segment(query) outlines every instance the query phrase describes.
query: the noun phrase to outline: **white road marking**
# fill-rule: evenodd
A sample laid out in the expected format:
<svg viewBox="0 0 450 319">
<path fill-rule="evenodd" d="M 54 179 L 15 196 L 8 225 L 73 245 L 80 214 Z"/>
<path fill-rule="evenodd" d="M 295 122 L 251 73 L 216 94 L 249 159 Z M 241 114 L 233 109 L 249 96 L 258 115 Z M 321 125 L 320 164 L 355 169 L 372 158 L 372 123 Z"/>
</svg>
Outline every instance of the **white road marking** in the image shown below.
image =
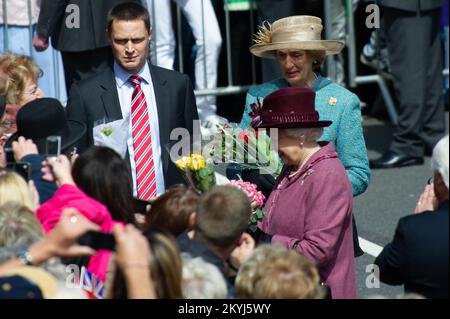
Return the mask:
<svg viewBox="0 0 450 319">
<path fill-rule="evenodd" d="M 376 257 L 380 254 L 383 249 L 384 248 L 363 238 L 359 237 L 359 243 L 362 250 L 366 253 L 374 257 Z"/>
</svg>

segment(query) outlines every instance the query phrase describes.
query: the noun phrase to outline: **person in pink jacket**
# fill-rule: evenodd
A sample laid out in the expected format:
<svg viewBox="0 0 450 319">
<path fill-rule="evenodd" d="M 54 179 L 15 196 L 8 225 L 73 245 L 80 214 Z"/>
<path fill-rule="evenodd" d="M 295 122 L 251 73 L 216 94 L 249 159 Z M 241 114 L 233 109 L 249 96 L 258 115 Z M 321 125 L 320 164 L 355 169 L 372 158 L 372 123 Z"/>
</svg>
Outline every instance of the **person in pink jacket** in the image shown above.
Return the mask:
<svg viewBox="0 0 450 319">
<path fill-rule="evenodd" d="M 323 282 L 330 287 L 332 298 L 356 298 L 356 280 L 352 236 L 352 189 L 344 167 L 330 142 L 317 142 L 323 132 L 322 128 L 330 125 L 332 121 L 320 121 L 318 113 L 315 109 L 315 93 L 307 88 L 285 88 L 267 96 L 258 114 L 258 128 L 278 128 L 278 151 L 285 165 L 265 206 L 268 217 L 258 224 L 259 229 L 269 237 L 272 244 L 278 244 L 297 251 L 316 264 Z"/>
<path fill-rule="evenodd" d="M 36 214 L 44 229 L 45 233 L 49 233 L 56 225 L 60 219 L 62 212 L 65 208 L 75 208 L 89 220 L 94 223 L 100 226 L 100 231 L 110 233 L 116 224 L 123 224 L 122 222 L 114 221 L 105 205 L 86 195 L 81 189 L 76 186 L 71 174 L 71 166 L 70 162 L 66 156 L 62 155 L 58 159 L 54 158 L 48 160 L 47 170 L 50 166 L 57 182 L 60 186 L 52 198 L 37 209 Z M 87 266 L 87 270 L 99 280 L 104 283 L 108 269 L 110 257 L 110 251 L 103 250 L 99 250 L 96 255 L 91 257 Z M 47 172 L 44 178 L 51 179 L 49 172 Z"/>
</svg>

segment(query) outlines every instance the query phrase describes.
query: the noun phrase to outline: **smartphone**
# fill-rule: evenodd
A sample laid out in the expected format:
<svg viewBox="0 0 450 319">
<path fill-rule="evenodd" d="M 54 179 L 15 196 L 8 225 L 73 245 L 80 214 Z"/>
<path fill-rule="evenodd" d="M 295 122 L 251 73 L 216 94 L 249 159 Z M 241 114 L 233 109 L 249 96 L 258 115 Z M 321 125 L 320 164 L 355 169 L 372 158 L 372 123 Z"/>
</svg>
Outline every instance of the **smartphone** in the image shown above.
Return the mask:
<svg viewBox="0 0 450 319">
<path fill-rule="evenodd" d="M 115 251 L 115 239 L 113 235 L 109 233 L 98 232 L 94 231 L 89 231 L 82 235 L 78 239 L 78 243 L 84 246 L 88 246 L 96 250 L 104 250 Z"/>
<path fill-rule="evenodd" d="M 61 136 L 48 136 L 46 140 L 46 155 L 49 157 L 59 157 L 61 152 Z"/>
<path fill-rule="evenodd" d="M 28 162 L 19 162 L 15 163 L 8 163 L 7 166 L 7 170 L 12 171 L 18 174 L 28 182 L 31 178 L 31 164 Z"/>
<path fill-rule="evenodd" d="M 138 213 L 146 215 L 147 213 L 147 206 L 152 205 L 152 202 L 136 198 L 133 198 L 133 206 L 136 214 L 137 213 Z"/>
<path fill-rule="evenodd" d="M 15 163 L 14 153 L 13 152 L 12 147 L 5 147 L 4 150 L 6 157 L 6 163 L 8 164 Z"/>
</svg>

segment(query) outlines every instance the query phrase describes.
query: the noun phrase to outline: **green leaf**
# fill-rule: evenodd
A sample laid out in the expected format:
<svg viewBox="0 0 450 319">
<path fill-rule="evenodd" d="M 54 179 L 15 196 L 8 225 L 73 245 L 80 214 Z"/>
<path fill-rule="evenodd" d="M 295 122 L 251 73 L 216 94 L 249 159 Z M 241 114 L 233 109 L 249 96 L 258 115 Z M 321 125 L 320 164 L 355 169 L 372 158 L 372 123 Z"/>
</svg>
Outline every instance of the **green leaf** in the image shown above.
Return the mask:
<svg viewBox="0 0 450 319">
<path fill-rule="evenodd" d="M 204 168 L 198 171 L 199 178 L 200 177 L 202 179 L 206 178 L 208 175 L 208 173 L 206 169 Z"/>
</svg>

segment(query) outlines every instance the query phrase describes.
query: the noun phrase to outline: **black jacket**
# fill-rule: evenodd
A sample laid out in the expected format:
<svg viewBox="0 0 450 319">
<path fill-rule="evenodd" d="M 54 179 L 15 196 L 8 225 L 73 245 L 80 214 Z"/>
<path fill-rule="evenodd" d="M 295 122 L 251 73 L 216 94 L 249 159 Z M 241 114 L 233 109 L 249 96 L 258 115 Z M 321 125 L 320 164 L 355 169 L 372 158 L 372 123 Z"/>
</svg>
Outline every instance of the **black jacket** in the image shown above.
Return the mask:
<svg viewBox="0 0 450 319">
<path fill-rule="evenodd" d="M 37 34 L 47 37 L 51 37 L 53 47 L 61 51 L 76 52 L 87 51 L 109 46 L 106 34 L 107 14 L 110 9 L 121 3 L 130 2 L 140 3 L 140 0 L 42 0 L 37 27 Z M 79 28 L 73 22 L 79 22 Z"/>
<path fill-rule="evenodd" d="M 379 268 L 381 281 L 391 285 L 405 285 L 405 292 L 414 292 L 429 298 L 449 298 L 449 201 L 442 203 L 437 211 L 406 216 L 400 219 L 396 231 L 393 241 L 384 248 L 380 255 L 376 258 L 375 263 Z"/>
<path fill-rule="evenodd" d="M 421 11 L 425 11 L 433 9 L 437 9 L 443 5 L 445 1 L 443 0 L 378 0 L 377 3 L 382 6 L 408 11 L 414 12 Z"/>
<path fill-rule="evenodd" d="M 198 116 L 195 98 L 191 82 L 186 75 L 173 71 L 149 65 L 154 89 L 158 114 L 160 142 L 162 153 L 163 170 L 166 187 L 184 182 L 179 170 L 171 161 L 165 147 L 171 143 L 170 136 L 173 129 L 178 128 L 185 128 L 193 137 L 194 125 L 193 120 L 198 120 Z M 67 118 L 81 122 L 86 124 L 87 132 L 77 145 L 80 153 L 93 143 L 93 130 L 94 122 L 106 117 L 112 121 L 122 119 L 122 114 L 113 70 L 109 68 L 102 72 L 72 85 L 66 110 Z M 198 126 L 195 131 L 201 132 Z"/>
</svg>

